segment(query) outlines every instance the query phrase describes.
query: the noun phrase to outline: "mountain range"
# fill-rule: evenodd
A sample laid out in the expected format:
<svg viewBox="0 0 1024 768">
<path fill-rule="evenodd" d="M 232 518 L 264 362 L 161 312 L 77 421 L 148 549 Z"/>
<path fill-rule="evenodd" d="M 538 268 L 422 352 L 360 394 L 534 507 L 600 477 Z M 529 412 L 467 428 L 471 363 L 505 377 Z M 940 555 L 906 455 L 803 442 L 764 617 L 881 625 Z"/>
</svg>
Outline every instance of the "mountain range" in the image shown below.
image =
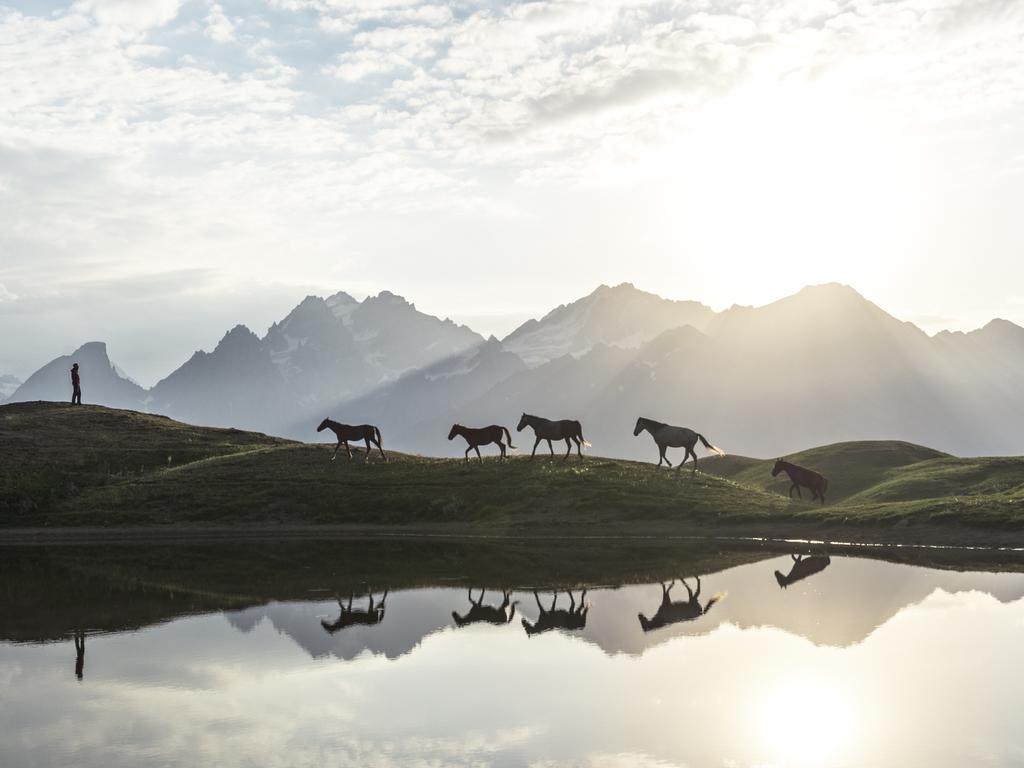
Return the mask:
<svg viewBox="0 0 1024 768">
<path fill-rule="evenodd" d="M 580 420 L 596 454 L 657 459 L 651 438 L 631 436 L 637 415 L 694 428 L 726 451 L 756 456 L 782 455 L 810 446 L 847 440 L 894 439 L 923 444 L 958 455 L 1024 453 L 1024 407 L 1018 394 L 1024 375 L 1024 328 L 999 319 L 974 332 L 928 335 L 912 324 L 896 319 L 846 285 L 830 284 L 811 287 L 762 307 L 735 306 L 719 313 L 697 302 L 671 301 L 626 285 L 598 287 L 593 293 L 523 324 L 504 339 L 485 338 L 464 326 L 423 313 L 403 298 L 387 292 L 358 301 L 346 293 L 307 298 L 261 337 L 242 325 L 228 331 L 212 352 L 200 351 L 149 390 L 138 386 L 110 361 L 104 344 L 93 341 L 39 369 L 11 394 L 8 401 L 68 399 L 68 371 L 72 360 L 80 362 L 86 401 L 159 413 L 192 423 L 243 428 L 309 440 L 322 417 L 380 426 L 386 447 L 437 455 L 460 455 L 466 446 L 443 439 L 454 421 L 477 427 L 497 422 L 513 428 L 521 412 Z M 521 449 L 532 449 L 532 436 L 513 434 Z"/>
</svg>

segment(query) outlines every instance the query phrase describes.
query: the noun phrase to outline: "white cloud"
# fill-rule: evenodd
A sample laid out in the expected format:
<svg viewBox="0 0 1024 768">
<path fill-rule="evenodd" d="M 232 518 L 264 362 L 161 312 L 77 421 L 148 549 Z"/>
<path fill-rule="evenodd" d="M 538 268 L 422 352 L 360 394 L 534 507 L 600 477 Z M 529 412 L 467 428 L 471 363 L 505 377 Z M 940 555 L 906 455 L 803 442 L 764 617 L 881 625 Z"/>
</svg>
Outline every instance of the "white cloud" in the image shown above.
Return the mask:
<svg viewBox="0 0 1024 768">
<path fill-rule="evenodd" d="M 99 22 L 134 30 L 143 30 L 167 24 L 176 17 L 182 5 L 182 0 L 79 0 L 73 5 L 76 10 L 93 14 Z"/>
<path fill-rule="evenodd" d="M 210 10 L 205 20 L 206 24 L 205 30 L 205 34 L 213 40 L 217 42 L 224 43 L 234 40 L 235 36 L 235 26 L 225 13 L 223 8 L 218 2 L 211 5 Z"/>
</svg>

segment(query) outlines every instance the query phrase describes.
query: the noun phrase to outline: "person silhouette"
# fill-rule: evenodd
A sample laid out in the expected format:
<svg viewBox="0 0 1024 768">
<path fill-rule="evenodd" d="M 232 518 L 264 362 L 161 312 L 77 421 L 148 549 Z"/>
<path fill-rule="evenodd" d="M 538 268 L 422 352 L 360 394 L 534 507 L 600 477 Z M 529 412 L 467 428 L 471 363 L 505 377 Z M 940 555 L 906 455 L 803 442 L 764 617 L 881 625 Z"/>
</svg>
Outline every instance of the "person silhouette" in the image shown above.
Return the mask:
<svg viewBox="0 0 1024 768">
<path fill-rule="evenodd" d="M 73 391 L 71 403 L 81 405 L 81 382 L 78 363 L 77 362 L 73 364 L 70 372 Z"/>
</svg>

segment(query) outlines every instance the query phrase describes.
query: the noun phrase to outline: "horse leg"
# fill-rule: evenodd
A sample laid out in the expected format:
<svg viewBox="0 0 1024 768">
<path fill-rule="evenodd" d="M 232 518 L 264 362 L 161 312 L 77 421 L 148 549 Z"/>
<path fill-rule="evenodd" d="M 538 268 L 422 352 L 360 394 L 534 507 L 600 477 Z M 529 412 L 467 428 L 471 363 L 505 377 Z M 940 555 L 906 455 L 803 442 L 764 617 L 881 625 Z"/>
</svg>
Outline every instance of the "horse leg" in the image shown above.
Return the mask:
<svg viewBox="0 0 1024 768">
<path fill-rule="evenodd" d="M 346 449 L 348 461 L 352 461 L 352 453 L 348 442 L 346 439 L 345 444 Z"/>
<path fill-rule="evenodd" d="M 335 460 L 342 444 L 342 441 L 339 440 L 337 444 L 334 452 L 332 456 L 331 461 Z"/>
<path fill-rule="evenodd" d="M 698 465 L 698 461 L 696 453 L 694 450 L 691 450 L 690 453 L 693 459 L 693 467 L 692 474 L 695 475 L 697 470 Z"/>
<path fill-rule="evenodd" d="M 567 437 L 565 441 L 567 448 L 566 454 L 563 458 L 563 461 L 567 460 L 571 452 L 572 444 L 571 440 Z"/>
<path fill-rule="evenodd" d="M 531 458 L 535 456 L 536 450 L 540 443 L 542 438 L 538 437 L 537 437 L 531 453 Z"/>
<path fill-rule="evenodd" d="M 472 450 L 473 446 L 471 445 L 466 448 L 464 456 L 466 461 L 468 462 L 469 460 L 469 452 Z"/>
<path fill-rule="evenodd" d="M 802 494 L 800 486 L 798 484 L 794 484 L 795 487 L 799 498 L 802 500 Z"/>
<path fill-rule="evenodd" d="M 366 461 L 368 462 L 369 461 L 370 451 L 371 450 L 370 445 L 370 438 L 366 436 L 365 440 L 366 450 Z"/>
<path fill-rule="evenodd" d="M 573 440 L 576 444 L 578 455 L 582 459 L 581 444 L 582 442 L 579 437 L 573 436 Z"/>
<path fill-rule="evenodd" d="M 383 451 L 382 447 L 379 441 L 373 439 L 373 442 L 377 447 L 382 459 L 387 461 L 387 458 Z"/>
<path fill-rule="evenodd" d="M 478 446 L 474 445 L 473 447 L 481 463 L 482 463 L 482 457 L 480 453 L 479 448 Z"/>
<path fill-rule="evenodd" d="M 553 447 L 551 439 L 546 439 L 549 446 L 549 450 L 552 457 L 554 457 L 555 453 L 554 455 Z"/>
<path fill-rule="evenodd" d="M 504 443 L 499 440 L 497 443 L 501 453 L 501 458 L 506 458 L 506 448 Z"/>
</svg>

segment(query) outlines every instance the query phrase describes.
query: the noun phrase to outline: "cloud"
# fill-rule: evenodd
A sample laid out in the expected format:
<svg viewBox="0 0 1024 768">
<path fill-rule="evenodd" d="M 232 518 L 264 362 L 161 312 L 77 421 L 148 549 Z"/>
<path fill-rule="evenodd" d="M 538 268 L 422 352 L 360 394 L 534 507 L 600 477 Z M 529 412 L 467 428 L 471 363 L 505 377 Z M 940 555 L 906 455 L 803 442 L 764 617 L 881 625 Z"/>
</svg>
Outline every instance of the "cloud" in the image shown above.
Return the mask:
<svg viewBox="0 0 1024 768">
<path fill-rule="evenodd" d="M 182 5 L 182 0 L 80 0 L 74 4 L 74 10 L 93 14 L 100 23 L 135 30 L 142 30 L 165 25 L 176 17 Z"/>
</svg>

